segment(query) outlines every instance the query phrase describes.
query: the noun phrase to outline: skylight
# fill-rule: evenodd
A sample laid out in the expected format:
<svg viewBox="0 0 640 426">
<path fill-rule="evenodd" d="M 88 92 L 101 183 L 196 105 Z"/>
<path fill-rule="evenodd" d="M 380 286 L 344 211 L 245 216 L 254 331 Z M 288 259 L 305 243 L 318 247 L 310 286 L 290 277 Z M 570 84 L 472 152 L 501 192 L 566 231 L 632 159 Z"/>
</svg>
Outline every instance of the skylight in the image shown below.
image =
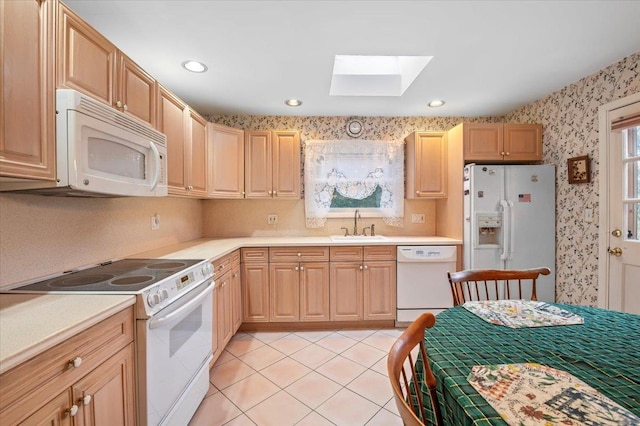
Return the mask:
<svg viewBox="0 0 640 426">
<path fill-rule="evenodd" d="M 336 55 L 335 59 L 330 90 L 330 96 L 401 96 L 422 71 L 433 57 L 429 56 L 376 56 L 354 55 Z"/>
</svg>

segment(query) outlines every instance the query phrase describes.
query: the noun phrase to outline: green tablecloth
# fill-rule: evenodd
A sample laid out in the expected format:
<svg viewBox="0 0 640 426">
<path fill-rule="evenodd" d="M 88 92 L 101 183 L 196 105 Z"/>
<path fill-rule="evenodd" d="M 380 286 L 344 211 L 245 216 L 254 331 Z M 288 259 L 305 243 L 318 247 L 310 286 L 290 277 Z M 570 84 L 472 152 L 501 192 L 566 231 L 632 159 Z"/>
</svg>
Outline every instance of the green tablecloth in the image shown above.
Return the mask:
<svg viewBox="0 0 640 426">
<path fill-rule="evenodd" d="M 507 424 L 497 413 L 466 380 L 473 365 L 483 365 L 532 362 L 542 364 L 571 373 L 623 407 L 640 416 L 640 316 L 587 307 L 557 304 L 557 306 L 580 315 L 584 318 L 584 324 L 578 325 L 514 329 L 489 324 L 460 306 L 449 309 L 436 316 L 436 325 L 425 333 L 427 352 L 437 383 L 438 395 L 445 425 L 503 425 Z M 428 393 L 423 391 L 425 401 L 429 402 Z"/>
</svg>

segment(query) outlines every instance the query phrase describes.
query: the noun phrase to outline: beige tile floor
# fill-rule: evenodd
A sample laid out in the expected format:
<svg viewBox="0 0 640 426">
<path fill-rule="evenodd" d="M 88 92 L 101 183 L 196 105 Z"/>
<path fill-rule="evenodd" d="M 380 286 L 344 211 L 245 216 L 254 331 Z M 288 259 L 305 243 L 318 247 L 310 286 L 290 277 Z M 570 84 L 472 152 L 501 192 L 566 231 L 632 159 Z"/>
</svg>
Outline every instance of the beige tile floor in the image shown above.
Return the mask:
<svg viewBox="0 0 640 426">
<path fill-rule="evenodd" d="M 290 425 L 307 426 L 335 425 L 340 426 L 386 426 L 403 425 L 396 408 L 386 370 L 386 359 L 389 348 L 401 333 L 399 329 L 344 330 L 284 332 L 241 332 L 235 335 L 210 372 L 210 389 L 190 423 L 191 426 L 286 426 Z"/>
</svg>

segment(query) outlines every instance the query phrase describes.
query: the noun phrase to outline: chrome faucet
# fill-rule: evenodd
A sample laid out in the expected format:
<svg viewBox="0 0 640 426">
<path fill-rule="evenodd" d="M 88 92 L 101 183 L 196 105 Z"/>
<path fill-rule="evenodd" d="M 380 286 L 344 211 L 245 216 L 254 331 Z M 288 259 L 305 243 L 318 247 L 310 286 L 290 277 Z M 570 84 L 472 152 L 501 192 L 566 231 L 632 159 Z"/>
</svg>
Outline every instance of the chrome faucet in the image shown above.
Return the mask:
<svg viewBox="0 0 640 426">
<path fill-rule="evenodd" d="M 360 214 L 359 209 L 356 209 L 354 215 L 354 225 L 353 234 L 354 236 L 358 235 L 358 219 L 361 219 L 361 215 Z"/>
</svg>

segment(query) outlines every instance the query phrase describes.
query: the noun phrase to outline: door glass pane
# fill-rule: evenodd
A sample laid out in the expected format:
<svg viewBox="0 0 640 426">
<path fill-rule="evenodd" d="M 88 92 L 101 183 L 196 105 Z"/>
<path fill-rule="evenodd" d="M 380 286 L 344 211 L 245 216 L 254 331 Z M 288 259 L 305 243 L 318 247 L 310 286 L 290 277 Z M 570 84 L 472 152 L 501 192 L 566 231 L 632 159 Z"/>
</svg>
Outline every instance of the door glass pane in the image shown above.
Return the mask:
<svg viewBox="0 0 640 426">
<path fill-rule="evenodd" d="M 624 224 L 625 228 L 624 237 L 628 240 L 640 240 L 638 233 L 640 226 L 640 187 L 640 127 L 633 127 L 622 131 L 624 147 L 623 168 L 623 192 Z"/>
</svg>

